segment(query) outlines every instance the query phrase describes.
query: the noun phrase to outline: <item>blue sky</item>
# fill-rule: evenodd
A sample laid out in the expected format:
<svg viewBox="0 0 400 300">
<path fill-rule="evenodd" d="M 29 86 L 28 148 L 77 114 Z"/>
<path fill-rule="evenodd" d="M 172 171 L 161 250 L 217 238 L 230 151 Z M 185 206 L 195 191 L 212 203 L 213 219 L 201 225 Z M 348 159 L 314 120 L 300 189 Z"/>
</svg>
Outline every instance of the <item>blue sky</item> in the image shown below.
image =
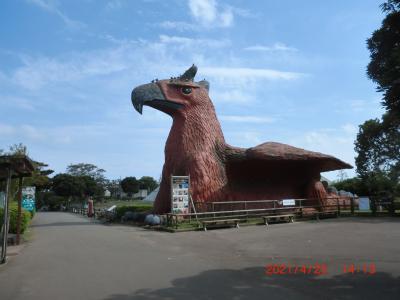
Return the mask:
<svg viewBox="0 0 400 300">
<path fill-rule="evenodd" d="M 354 141 L 360 124 L 366 120 L 381 116 L 380 97 L 365 71 L 370 58 L 365 41 L 380 24 L 383 17 L 378 6 L 383 0 L 284 1 L 160 0 L 57 1 L 47 0 L 2 0 L 0 6 L 0 149 L 21 142 L 28 146 L 30 157 L 46 162 L 57 172 L 63 172 L 68 164 L 83 162 L 92 163 L 106 170 L 109 178 L 150 175 L 159 178 L 164 160 L 164 144 L 170 128 L 171 118 L 147 106 L 141 116 L 131 107 L 130 96 L 132 88 L 156 78 L 161 79 L 179 75 L 193 63 L 199 67 L 198 79 L 206 78 L 211 84 L 210 96 L 215 105 L 227 142 L 233 146 L 250 147 L 268 141 L 274 141 L 333 155 L 354 165 Z M 329 179 L 336 179 L 337 173 L 324 173 Z M 355 171 L 346 171 L 350 177 Z"/>
</svg>

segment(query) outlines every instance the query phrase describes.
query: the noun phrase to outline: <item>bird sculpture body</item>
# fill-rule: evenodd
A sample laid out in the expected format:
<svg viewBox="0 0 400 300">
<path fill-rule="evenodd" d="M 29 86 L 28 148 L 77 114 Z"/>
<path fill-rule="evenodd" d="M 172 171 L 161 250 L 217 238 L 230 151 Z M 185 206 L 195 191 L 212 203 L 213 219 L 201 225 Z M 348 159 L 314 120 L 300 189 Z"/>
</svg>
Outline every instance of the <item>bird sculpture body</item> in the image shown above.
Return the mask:
<svg viewBox="0 0 400 300">
<path fill-rule="evenodd" d="M 194 77 L 197 71 L 197 67 L 193 65 L 180 77 L 163 80 L 157 80 L 151 83 L 138 86 L 132 92 L 132 102 L 136 110 L 141 114 L 144 105 L 152 107 L 171 116 L 173 120 L 172 126 L 165 147 L 165 159 L 159 191 L 154 204 L 155 213 L 166 213 L 171 211 L 171 196 L 170 175 L 190 176 L 192 198 L 197 204 L 222 201 L 237 201 L 279 199 L 288 199 L 311 198 L 323 201 L 328 194 L 320 181 L 320 172 L 342 169 L 353 168 L 348 164 L 332 156 L 305 150 L 279 143 L 269 142 L 247 149 L 230 146 L 226 142 L 212 102 L 208 96 L 209 84 L 206 80 L 195 82 Z"/>
</svg>

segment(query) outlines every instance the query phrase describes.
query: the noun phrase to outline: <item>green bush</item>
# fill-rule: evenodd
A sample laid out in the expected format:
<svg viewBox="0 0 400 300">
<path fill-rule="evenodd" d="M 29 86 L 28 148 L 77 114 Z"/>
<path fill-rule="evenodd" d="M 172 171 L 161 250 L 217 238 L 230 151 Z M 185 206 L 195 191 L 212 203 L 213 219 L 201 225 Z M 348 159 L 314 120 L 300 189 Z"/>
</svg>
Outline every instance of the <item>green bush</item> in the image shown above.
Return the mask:
<svg viewBox="0 0 400 300">
<path fill-rule="evenodd" d="M 48 208 L 48 210 L 53 211 L 59 210 L 61 205 L 65 205 L 65 204 L 67 201 L 66 197 L 60 196 L 57 195 L 52 192 L 45 192 L 47 193 L 43 193 L 41 197 L 40 205 L 38 205 L 39 209 L 40 207 L 47 206 Z"/>
<path fill-rule="evenodd" d="M 10 229 L 9 227 L 9 232 L 15 234 L 17 230 L 17 222 L 18 208 L 16 203 L 11 203 L 9 208 L 10 218 L 9 223 Z M 28 226 L 30 221 L 32 217 L 31 212 L 22 209 L 21 224 L 21 233 L 25 233 L 24 232 Z M 3 220 L 3 208 L 0 208 L 0 220 Z"/>
<path fill-rule="evenodd" d="M 116 215 L 118 219 L 122 217 L 127 211 L 136 212 L 148 212 L 152 210 L 152 206 L 146 205 L 137 205 L 133 206 L 121 206 L 116 208 Z"/>
</svg>

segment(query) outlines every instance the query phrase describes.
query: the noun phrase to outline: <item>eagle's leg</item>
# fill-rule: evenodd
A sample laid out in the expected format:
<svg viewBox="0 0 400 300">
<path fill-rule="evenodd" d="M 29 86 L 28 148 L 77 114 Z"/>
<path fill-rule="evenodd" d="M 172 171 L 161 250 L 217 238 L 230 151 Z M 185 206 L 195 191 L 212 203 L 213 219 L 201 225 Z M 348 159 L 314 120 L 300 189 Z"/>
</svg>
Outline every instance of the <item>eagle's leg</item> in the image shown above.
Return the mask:
<svg viewBox="0 0 400 300">
<path fill-rule="evenodd" d="M 307 199 L 310 199 L 310 203 L 306 204 L 309 205 L 315 206 L 318 211 L 323 211 L 326 204 L 328 195 L 326 190 L 324 186 L 320 181 L 314 179 L 308 184 L 307 191 Z"/>
</svg>

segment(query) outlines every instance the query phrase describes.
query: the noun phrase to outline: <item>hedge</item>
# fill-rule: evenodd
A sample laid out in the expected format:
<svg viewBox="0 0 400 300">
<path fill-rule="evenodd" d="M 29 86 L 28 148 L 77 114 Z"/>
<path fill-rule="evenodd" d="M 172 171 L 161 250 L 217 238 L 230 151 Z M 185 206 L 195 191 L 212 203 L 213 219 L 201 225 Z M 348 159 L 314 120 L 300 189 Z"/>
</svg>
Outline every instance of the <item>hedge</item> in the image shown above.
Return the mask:
<svg viewBox="0 0 400 300">
<path fill-rule="evenodd" d="M 15 234 L 17 230 L 17 222 L 18 208 L 16 203 L 11 203 L 9 207 L 10 218 L 9 223 L 10 229 L 9 227 L 9 232 Z M 32 213 L 23 209 L 22 208 L 21 225 L 20 231 L 22 234 L 26 230 L 33 215 Z M 0 223 L 3 219 L 3 208 L 0 208 Z"/>
<path fill-rule="evenodd" d="M 146 205 L 137 205 L 133 206 L 121 206 L 116 208 L 116 215 L 118 219 L 122 217 L 127 211 L 136 212 L 149 212 L 152 210 L 152 206 Z"/>
</svg>

